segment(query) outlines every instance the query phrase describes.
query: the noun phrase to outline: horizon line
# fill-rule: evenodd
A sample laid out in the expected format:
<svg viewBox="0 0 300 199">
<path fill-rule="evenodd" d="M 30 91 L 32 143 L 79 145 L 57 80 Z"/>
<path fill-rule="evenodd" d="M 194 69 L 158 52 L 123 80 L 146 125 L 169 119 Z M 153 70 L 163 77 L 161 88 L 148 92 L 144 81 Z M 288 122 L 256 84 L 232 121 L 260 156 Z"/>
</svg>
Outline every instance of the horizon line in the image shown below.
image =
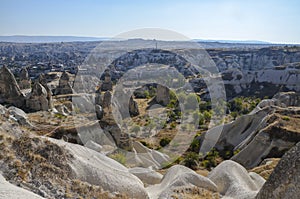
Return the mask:
<svg viewBox="0 0 300 199">
<path fill-rule="evenodd" d="M 282 41 L 268 41 L 256 39 L 236 39 L 208 38 L 190 38 L 189 41 L 204 42 L 212 42 L 227 43 L 231 43 L 254 44 L 266 45 L 271 44 L 277 45 L 275 44 L 282 45 L 286 44 L 293 45 L 300 45 L 300 43 L 294 42 L 294 43 Z M 123 38 L 119 38 L 107 36 L 97 36 L 77 35 L 33 35 L 18 34 L 14 35 L 0 35 L 0 38 L 3 37 L 69 37 L 80 38 L 84 39 L 84 38 L 88 39 L 88 38 L 97 40 L 101 41 L 108 40 L 121 39 Z M 152 40 L 150 39 L 140 38 L 136 37 L 138 38 L 129 38 L 131 39 L 135 39 Z M 0 40 L 0 42 L 12 42 L 14 41 L 2 41 Z M 76 42 L 76 40 L 72 41 L 66 41 L 69 42 Z M 31 43 L 29 42 L 20 42 L 22 43 Z M 56 43 L 54 42 L 45 42 L 48 43 Z M 13 42 L 15 43 L 19 43 L 19 42 Z M 173 40 L 176 41 L 180 41 L 178 40 Z M 34 42 L 37 43 L 41 43 L 39 42 Z M 88 42 L 90 41 L 86 41 L 84 42 Z M 163 41 L 165 40 L 160 40 Z"/>
</svg>

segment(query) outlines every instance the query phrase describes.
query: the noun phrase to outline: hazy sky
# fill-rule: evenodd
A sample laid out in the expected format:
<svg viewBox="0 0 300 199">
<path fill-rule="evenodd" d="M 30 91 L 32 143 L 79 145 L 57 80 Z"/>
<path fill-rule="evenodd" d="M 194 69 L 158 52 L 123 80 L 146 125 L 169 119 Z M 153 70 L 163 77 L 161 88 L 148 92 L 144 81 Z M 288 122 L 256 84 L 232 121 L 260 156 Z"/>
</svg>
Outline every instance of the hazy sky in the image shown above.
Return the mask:
<svg viewBox="0 0 300 199">
<path fill-rule="evenodd" d="M 300 43 L 300 0 L 272 0 L 268 1 L 258 0 L 156 0 L 49 0 L 0 0 L 0 35 L 60 35 L 110 37 L 117 35 L 123 32 L 141 28 L 160 28 L 172 30 L 194 39 L 213 39 L 236 40 L 257 40 L 287 43 Z"/>
</svg>

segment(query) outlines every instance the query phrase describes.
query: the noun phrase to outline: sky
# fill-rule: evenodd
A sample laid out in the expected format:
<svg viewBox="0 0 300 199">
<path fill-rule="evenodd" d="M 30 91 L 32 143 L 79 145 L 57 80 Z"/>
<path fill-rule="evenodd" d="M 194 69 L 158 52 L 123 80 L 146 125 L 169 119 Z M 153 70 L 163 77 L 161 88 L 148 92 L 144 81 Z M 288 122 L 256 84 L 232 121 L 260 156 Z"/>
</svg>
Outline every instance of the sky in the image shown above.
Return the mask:
<svg viewBox="0 0 300 199">
<path fill-rule="evenodd" d="M 194 39 L 235 40 L 257 40 L 278 43 L 300 43 L 300 0 L 248 0 L 0 0 L 0 36 L 17 35 L 85 36 L 100 37 L 114 37 L 121 33 L 142 28 L 159 28 L 171 30 L 184 35 L 189 38 Z"/>
</svg>

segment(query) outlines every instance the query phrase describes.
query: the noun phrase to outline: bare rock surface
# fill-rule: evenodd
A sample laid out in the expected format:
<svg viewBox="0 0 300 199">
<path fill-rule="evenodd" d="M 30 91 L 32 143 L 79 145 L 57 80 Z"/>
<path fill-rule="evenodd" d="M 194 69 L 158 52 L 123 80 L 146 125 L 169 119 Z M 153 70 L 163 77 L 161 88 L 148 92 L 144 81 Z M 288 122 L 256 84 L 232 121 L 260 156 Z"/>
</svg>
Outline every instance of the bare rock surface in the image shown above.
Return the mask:
<svg viewBox="0 0 300 199">
<path fill-rule="evenodd" d="M 239 164 L 230 160 L 226 160 L 228 161 L 224 161 L 215 168 L 209 173 L 208 178 L 216 184 L 218 188 L 218 190 L 224 197 L 240 199 L 249 199 L 254 198 L 261 187 L 264 180 L 263 178 L 257 175 L 249 174 L 246 169 Z"/>
<path fill-rule="evenodd" d="M 70 81 L 70 77 L 69 73 L 68 73 L 64 71 L 61 76 L 59 82 L 59 84 L 54 93 L 55 95 L 72 94 L 73 92 L 73 90 L 69 81 Z"/>
<path fill-rule="evenodd" d="M 171 198 L 177 195 L 177 197 L 181 193 L 189 193 L 190 190 L 200 188 L 211 191 L 212 192 L 217 192 L 217 187 L 215 183 L 209 179 L 198 174 L 192 170 L 186 167 L 179 165 L 175 165 L 170 168 L 164 176 L 160 184 L 158 184 L 147 187 L 147 190 L 149 194 L 150 198 L 156 199 L 158 198 L 162 199 L 167 198 Z M 180 198 L 183 196 L 179 197 Z"/>
<path fill-rule="evenodd" d="M 22 68 L 20 72 L 19 79 L 19 85 L 20 89 L 29 89 L 31 86 L 31 80 L 28 74 L 28 72 L 26 68 Z"/>
<path fill-rule="evenodd" d="M 28 99 L 26 101 L 26 106 L 29 110 L 36 111 L 46 111 L 50 108 L 49 106 L 48 95 L 47 91 L 40 83 L 36 82 L 34 84 L 31 92 Z"/>
<path fill-rule="evenodd" d="M 157 85 L 157 89 L 156 100 L 157 102 L 163 105 L 165 105 L 169 104 L 170 100 L 169 90 L 168 88 L 161 85 Z"/>
<path fill-rule="evenodd" d="M 212 128 L 203 135 L 203 140 L 200 152 L 204 154 L 210 150 L 213 147 L 220 151 L 232 150 L 233 151 L 239 150 L 240 152 L 233 156 L 231 159 L 241 164 L 247 168 L 252 168 L 257 166 L 266 158 L 280 158 L 283 154 L 300 141 L 300 133 L 297 125 L 300 121 L 298 116 L 300 113 L 300 108 L 295 105 L 299 105 L 299 95 L 294 92 L 290 92 L 286 93 L 280 93 L 270 100 L 263 100 L 250 114 L 241 116 L 234 121 L 230 123 Z"/>
<path fill-rule="evenodd" d="M 264 199 L 268 198 L 277 199 L 295 199 L 299 198 L 300 192 L 300 141 L 296 146 L 289 150 L 281 159 L 271 175 L 264 185 L 261 189 L 256 197 L 258 199 Z"/>
<path fill-rule="evenodd" d="M 16 186 L 6 181 L 4 177 L 3 177 L 0 172 L 0 198 L 5 199 L 42 199 L 44 198 L 40 196 L 35 194 L 34 193 L 22 188 Z"/>
<path fill-rule="evenodd" d="M 135 116 L 139 115 L 139 111 L 137 102 L 133 100 L 133 99 L 132 95 L 129 100 L 129 112 L 131 116 Z"/>
<path fill-rule="evenodd" d="M 45 88 L 47 92 L 47 96 L 48 104 L 49 108 L 53 108 L 52 96 L 53 94 L 48 84 L 47 85 L 47 80 L 44 74 L 41 74 L 38 79 L 38 82 Z"/>
<path fill-rule="evenodd" d="M 146 168 L 150 167 L 154 169 L 157 169 L 161 167 L 162 165 L 163 164 L 169 161 L 169 156 L 158 151 L 151 149 L 148 148 L 139 142 L 133 142 L 133 153 L 128 153 L 126 157 L 127 160 L 127 164 L 131 167 L 142 167 Z"/>
<path fill-rule="evenodd" d="M 0 103 L 5 103 L 13 105 L 20 108 L 24 107 L 25 103 L 25 99 L 24 95 L 21 92 L 18 84 L 14 76 L 9 69 L 5 66 L 3 66 L 0 70 Z"/>
<path fill-rule="evenodd" d="M 149 168 L 137 167 L 133 167 L 135 168 L 130 168 L 129 171 L 132 174 L 138 177 L 145 185 L 145 186 L 150 185 L 156 184 L 160 183 L 162 178 L 163 178 L 163 175 Z"/>
<path fill-rule="evenodd" d="M 104 91 L 112 91 L 112 85 L 113 87 L 111 79 L 111 75 L 109 71 L 110 70 L 106 70 L 104 76 L 104 80 L 101 85 L 101 90 Z"/>
<path fill-rule="evenodd" d="M 144 187 L 142 182 L 135 176 L 129 173 L 128 169 L 116 161 L 109 158 L 102 154 L 95 151 L 79 145 L 64 142 L 60 140 L 51 139 L 49 138 L 50 141 L 64 148 L 72 154 L 74 158 L 69 163 L 72 169 L 74 177 L 91 184 L 101 186 L 105 191 L 122 193 L 126 193 L 130 198 L 144 199 L 149 197 Z"/>
<path fill-rule="evenodd" d="M 23 125 L 27 125 L 31 126 L 30 122 L 29 122 L 27 114 L 21 109 L 20 109 L 12 106 L 8 108 L 8 111 L 12 118 L 13 117 L 19 124 Z"/>
</svg>

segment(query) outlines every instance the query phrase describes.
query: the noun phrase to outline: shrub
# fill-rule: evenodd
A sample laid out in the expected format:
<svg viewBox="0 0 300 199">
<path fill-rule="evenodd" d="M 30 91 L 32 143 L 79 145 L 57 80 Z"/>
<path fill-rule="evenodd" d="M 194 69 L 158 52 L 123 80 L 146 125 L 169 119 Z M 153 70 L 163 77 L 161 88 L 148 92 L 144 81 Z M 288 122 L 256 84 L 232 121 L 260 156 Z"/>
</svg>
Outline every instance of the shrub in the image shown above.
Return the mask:
<svg viewBox="0 0 300 199">
<path fill-rule="evenodd" d="M 196 138 L 194 138 L 190 146 L 190 150 L 194 152 L 198 152 L 200 149 L 200 143 L 198 139 Z"/>
<path fill-rule="evenodd" d="M 291 119 L 287 116 L 283 116 L 282 119 L 286 121 L 289 121 Z"/>
<path fill-rule="evenodd" d="M 219 158 L 219 154 L 217 150 L 214 148 L 209 152 L 208 152 L 206 156 L 202 162 L 202 166 L 208 169 L 212 168 L 210 167 L 215 167 L 217 164 L 217 158 Z"/>
<path fill-rule="evenodd" d="M 144 95 L 147 99 L 151 98 L 150 94 L 148 90 L 146 90 L 145 92 L 144 90 Z"/>
<path fill-rule="evenodd" d="M 230 113 L 231 117 L 233 117 L 234 120 L 237 118 L 238 114 L 236 111 L 234 111 Z"/>
<path fill-rule="evenodd" d="M 176 127 L 176 123 L 174 122 L 173 121 L 170 125 L 171 130 L 172 129 L 175 129 Z"/>
<path fill-rule="evenodd" d="M 211 120 L 212 115 L 211 111 L 204 111 L 203 116 L 205 121 L 207 121 L 207 122 Z"/>
<path fill-rule="evenodd" d="M 109 156 L 109 157 L 124 165 L 126 164 L 126 157 L 124 153 L 120 152 L 112 154 Z"/>
<path fill-rule="evenodd" d="M 188 152 L 183 161 L 184 165 L 192 169 L 197 169 L 199 165 L 199 154 L 194 152 Z"/>
<path fill-rule="evenodd" d="M 161 142 L 159 143 L 161 147 L 164 147 L 170 143 L 171 139 L 169 138 L 163 138 L 159 141 Z"/>
<path fill-rule="evenodd" d="M 140 126 L 136 125 L 131 128 L 131 132 L 136 133 L 138 133 L 140 130 Z"/>
</svg>

